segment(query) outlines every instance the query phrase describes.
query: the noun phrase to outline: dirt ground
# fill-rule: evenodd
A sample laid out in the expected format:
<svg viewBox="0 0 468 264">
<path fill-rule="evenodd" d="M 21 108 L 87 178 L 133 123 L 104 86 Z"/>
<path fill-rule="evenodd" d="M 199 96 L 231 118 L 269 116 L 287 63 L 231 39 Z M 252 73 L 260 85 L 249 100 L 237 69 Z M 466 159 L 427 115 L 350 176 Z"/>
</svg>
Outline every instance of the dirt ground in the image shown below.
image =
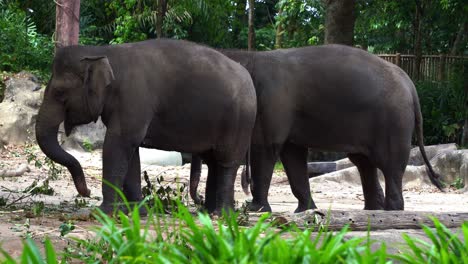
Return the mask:
<svg viewBox="0 0 468 264">
<path fill-rule="evenodd" d="M 35 168 L 34 161 L 29 165 L 30 171 L 19 177 L 0 178 L 0 201 L 4 201 L 7 205 L 0 205 L 0 246 L 14 256 L 19 256 L 22 250 L 22 242 L 24 237 L 28 235 L 33 237 L 35 241 L 42 241 L 44 237 L 48 236 L 59 250 L 66 246 L 71 236 L 83 238 L 92 236 L 91 227 L 96 225 L 96 221 L 74 221 L 76 229 L 64 238 L 60 236 L 59 227 L 70 214 L 78 210 L 79 204 L 85 202 L 86 206 L 99 205 L 101 198 L 101 166 L 100 151 L 90 153 L 76 152 L 71 152 L 81 163 L 85 171 L 88 186 L 91 190 L 91 198 L 84 198 L 78 197 L 70 175 L 67 170 L 63 171 L 57 180 L 50 181 L 50 186 L 54 191 L 54 195 L 42 195 L 30 196 L 22 192 L 36 180 L 40 183 L 47 177 L 47 167 Z M 464 194 L 455 190 L 451 190 L 446 193 L 439 192 L 435 187 L 428 185 L 414 186 L 410 184 L 404 190 L 405 210 L 410 211 L 456 212 L 468 212 L 468 194 Z M 316 183 L 312 179 L 311 184 L 314 200 L 319 208 L 337 210 L 362 210 L 364 202 L 361 186 L 351 182 L 326 182 Z M 270 189 L 269 199 L 274 212 L 280 214 L 291 214 L 296 207 L 296 199 L 292 194 L 284 172 L 276 171 Z M 33 153 L 34 160 L 44 161 L 44 155 L 36 147 L 10 146 L 0 154 L 2 168 L 15 169 L 22 164 L 27 164 L 27 157 L 26 152 Z M 146 170 L 152 181 L 162 175 L 167 183 L 180 186 L 188 181 L 190 169 L 188 164 L 180 167 L 142 166 L 142 170 Z M 398 252 L 402 233 L 409 233 L 416 236 L 421 236 L 421 231 L 415 230 L 400 230 L 393 229 L 377 232 L 371 231 L 371 238 L 395 245 L 389 249 Z M 239 204 L 250 198 L 242 192 L 240 184 L 240 177 L 237 177 L 235 188 L 235 197 Z M 204 190 L 206 179 L 206 167 L 204 166 L 199 190 Z M 348 236 L 365 236 L 367 232 L 351 232 Z M 39 210 L 38 201 L 44 202 L 44 209 Z"/>
</svg>

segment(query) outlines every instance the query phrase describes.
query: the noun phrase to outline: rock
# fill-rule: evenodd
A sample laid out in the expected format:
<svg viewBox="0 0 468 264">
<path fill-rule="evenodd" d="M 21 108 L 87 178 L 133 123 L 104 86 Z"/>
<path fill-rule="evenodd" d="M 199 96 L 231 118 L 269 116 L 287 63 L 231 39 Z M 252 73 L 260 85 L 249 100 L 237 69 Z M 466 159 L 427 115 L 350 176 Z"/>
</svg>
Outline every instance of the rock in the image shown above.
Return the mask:
<svg viewBox="0 0 468 264">
<path fill-rule="evenodd" d="M 336 183 L 337 187 L 340 186 L 361 186 L 361 181 L 359 173 L 356 167 L 355 166 L 348 168 L 344 169 L 334 172 L 326 174 L 310 179 L 310 182 L 316 185 L 320 186 L 321 183 Z M 405 173 L 403 177 L 403 188 L 419 188 L 424 185 L 428 186 L 432 186 L 426 171 L 426 166 L 407 166 Z M 380 170 L 378 170 L 378 177 L 381 184 L 383 189 L 385 185 L 384 176 Z"/>
<path fill-rule="evenodd" d="M 448 143 L 450 144 L 445 144 L 425 146 L 425 151 L 428 158 L 430 160 L 437 156 L 447 152 L 457 150 L 457 145 L 454 143 Z M 409 158 L 408 165 L 412 165 L 417 166 L 424 165 L 424 162 L 418 146 L 411 149 Z M 349 159 L 345 158 L 346 159 L 336 160 L 336 170 L 346 169 L 347 168 L 355 166 Z"/>
<path fill-rule="evenodd" d="M 451 143 L 447 144 L 433 145 L 425 146 L 425 151 L 428 158 L 430 160 L 437 156 L 447 152 L 451 152 L 452 151 L 457 150 L 457 145 L 454 143 Z M 424 161 L 420 152 L 419 146 L 411 149 L 409 158 L 408 165 L 413 165 L 417 166 L 424 165 Z"/>
<path fill-rule="evenodd" d="M 332 172 L 338 170 L 336 169 L 337 167 L 336 162 L 309 162 L 307 165 L 307 170 L 309 177 L 313 177 L 327 173 Z"/>
<path fill-rule="evenodd" d="M 5 90 L 4 99 L 0 104 L 0 146 L 8 144 L 24 144 L 30 139 L 34 139 L 34 127 L 37 113 L 41 103 L 43 95 L 43 90 L 34 75 L 25 73 L 21 73 L 11 77 L 5 82 L 6 86 Z"/>
<path fill-rule="evenodd" d="M 63 148 L 70 152 L 75 152 L 73 151 L 81 152 L 88 150 L 89 146 L 93 150 L 102 148 L 106 131 L 106 128 L 99 117 L 98 122 L 79 126 L 73 130 L 69 137 L 66 138 L 62 124 L 59 130 L 59 139 Z M 154 149 L 140 148 L 140 160 L 142 165 L 173 166 L 178 166 L 182 165 L 182 157 L 179 152 L 169 151 L 165 151 Z"/>
<path fill-rule="evenodd" d="M 448 184 L 452 184 L 459 179 L 463 180 L 464 191 L 467 192 L 468 190 L 468 149 L 462 149 L 443 153 L 432 159 L 431 162 L 433 165 L 434 170 L 442 176 L 442 181 Z"/>
<path fill-rule="evenodd" d="M 154 149 L 140 148 L 140 159 L 142 166 L 145 165 L 171 166 L 182 166 L 182 157 L 179 152 L 171 151 L 165 151 Z"/>
<path fill-rule="evenodd" d="M 72 149 L 81 150 L 79 151 L 88 150 L 99 149 L 103 146 L 106 129 L 105 125 L 102 122 L 100 117 L 96 123 L 91 123 L 75 127 L 69 137 L 65 137 L 64 131 L 63 124 L 61 125 L 59 130 L 60 132 L 61 144 L 63 148 L 68 150 Z"/>
<path fill-rule="evenodd" d="M 348 168 L 352 167 L 355 165 L 347 158 L 339 160 L 336 161 L 336 169 L 339 170 L 345 169 Z"/>
</svg>

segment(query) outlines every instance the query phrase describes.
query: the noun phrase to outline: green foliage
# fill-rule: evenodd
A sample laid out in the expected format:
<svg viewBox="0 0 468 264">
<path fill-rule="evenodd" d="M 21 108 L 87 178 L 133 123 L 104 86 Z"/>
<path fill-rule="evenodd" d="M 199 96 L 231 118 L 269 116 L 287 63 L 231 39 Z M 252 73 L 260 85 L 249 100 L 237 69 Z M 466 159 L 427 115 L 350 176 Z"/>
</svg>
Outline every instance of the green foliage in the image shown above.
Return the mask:
<svg viewBox="0 0 468 264">
<path fill-rule="evenodd" d="M 279 162 L 276 162 L 274 167 L 274 171 L 284 171 L 284 167 L 282 163 L 283 162 L 277 161 Z"/>
<path fill-rule="evenodd" d="M 431 242 L 429 243 L 417 238 L 413 238 L 404 233 L 403 236 L 410 250 L 394 256 L 393 257 L 397 260 L 401 261 L 401 263 L 452 263 L 468 263 L 468 222 L 465 222 L 462 226 L 463 239 L 459 239 L 458 234 L 453 233 L 436 218 L 431 218 L 435 226 L 435 230 L 424 225 L 423 228 L 424 232 Z"/>
<path fill-rule="evenodd" d="M 454 142 L 460 144 L 463 130 L 464 119 L 468 117 L 468 106 L 467 108 L 468 96 L 464 88 L 465 77 L 461 74 L 452 76 L 449 82 L 440 83 L 424 82 L 415 83 L 420 101 L 421 109 L 423 116 L 424 137 L 425 144 L 437 144 Z"/>
<path fill-rule="evenodd" d="M 146 171 L 143 172 L 146 185 L 142 189 L 143 197 L 147 200 L 150 207 L 153 207 L 159 204 L 159 205 L 164 212 L 169 213 L 177 210 L 177 208 L 180 204 L 180 199 L 185 202 L 188 199 L 187 194 L 185 191 L 187 185 L 184 183 L 179 187 L 173 188 L 166 184 L 164 184 L 164 180 L 163 176 L 156 177 L 156 184 L 152 184 Z M 154 202 L 157 201 L 157 204 Z M 185 196 L 183 195 L 185 192 Z"/>
<path fill-rule="evenodd" d="M 260 51 L 273 50 L 275 46 L 275 33 L 276 33 L 275 29 L 271 26 L 267 26 L 256 30 L 255 35 L 256 33 L 255 42 L 255 49 Z M 242 43 L 239 48 L 246 49 L 247 49 L 248 37 L 248 28 L 246 27 L 241 30 L 239 37 L 240 43 Z"/>
<path fill-rule="evenodd" d="M 23 155 L 26 156 L 28 164 L 32 163 L 33 162 L 35 167 L 38 168 L 42 168 L 44 165 L 47 169 L 48 176 L 47 179 L 56 180 L 60 176 L 63 171 L 63 167 L 60 165 L 51 160 L 50 158 L 46 157 L 42 160 L 37 156 L 37 145 L 33 145 L 32 143 L 29 143 L 25 146 Z"/>
<path fill-rule="evenodd" d="M 458 177 L 450 186 L 454 187 L 456 189 L 462 189 L 465 185 L 464 180 L 462 178 Z"/>
<path fill-rule="evenodd" d="M 84 149 L 88 152 L 92 152 L 93 150 L 93 145 L 88 139 L 84 139 L 82 144 Z"/>
<path fill-rule="evenodd" d="M 62 223 L 59 227 L 60 234 L 62 237 L 71 232 L 75 229 L 75 226 L 73 222 L 69 221 L 70 222 Z"/>
<path fill-rule="evenodd" d="M 62 256 L 62 261 L 85 263 L 389 263 L 396 261 L 403 263 L 468 263 L 468 223 L 464 223 L 461 228 L 463 239 L 453 233 L 434 218 L 435 230 L 424 226 L 423 230 L 431 243 L 403 234 L 408 247 L 402 249 L 398 255 L 389 255 L 384 242 L 378 249 L 371 249 L 373 242 L 367 237 L 360 238 L 356 237 L 350 238 L 344 236 L 348 233 L 348 226 L 337 232 L 332 232 L 322 229 L 316 232 L 312 229 L 301 231 L 293 227 L 281 230 L 275 229 L 269 215 L 264 213 L 253 227 L 242 227 L 237 224 L 237 214 L 225 215 L 217 220 L 213 220 L 207 215 L 199 212 L 197 216 L 192 215 L 187 208 L 181 205 L 173 214 L 173 218 L 164 214 L 156 207 L 150 210 L 146 221 L 142 221 L 137 206 L 127 215 L 119 211 L 115 219 L 99 211 L 95 215 L 101 226 L 95 229 L 97 235 L 92 239 L 76 239 L 62 254 L 57 254 L 49 240 L 45 240 L 45 255 L 42 255 L 33 241 L 28 238 L 25 242 L 23 252 L 20 259 L 21 263 L 58 263 L 58 256 Z M 61 225 L 60 229 L 64 234 L 74 229 L 73 223 L 66 223 Z M 0 248 L 7 263 L 17 263 L 13 258 Z"/>
<path fill-rule="evenodd" d="M 113 0 L 115 1 L 110 1 L 107 5 L 109 12 L 114 12 L 116 15 L 114 35 L 114 39 L 110 42 L 113 44 L 117 44 L 129 42 L 133 42 L 143 40 L 147 38 L 147 36 L 143 31 L 142 33 L 139 27 L 134 13 L 140 10 L 137 6 L 137 0 L 124 0 L 123 2 L 119 0 Z"/>
<path fill-rule="evenodd" d="M 32 184 L 24 189 L 23 191 L 24 193 L 28 193 L 34 195 L 42 194 L 47 195 L 52 195 L 54 194 L 54 190 L 49 185 L 49 179 L 47 179 L 43 181 L 42 185 L 38 185 L 38 181 L 36 180 L 34 180 Z"/>
<path fill-rule="evenodd" d="M 425 54 L 450 53 L 455 39 L 460 27 L 466 20 L 466 14 L 468 7 L 463 0 L 418 1 L 395 1 L 378 0 L 374 1 L 357 1 L 357 16 L 355 26 L 355 43 L 360 46 L 367 47 L 372 51 L 376 53 L 393 53 L 414 54 L 416 15 L 416 3 L 422 3 L 423 14 L 421 18 L 422 52 Z M 462 51 L 467 48 L 468 43 L 465 39 L 465 43 L 461 45 Z"/>
<path fill-rule="evenodd" d="M 0 70 L 17 72 L 23 70 L 35 70 L 41 72 L 49 71 L 53 50 L 53 44 L 50 38 L 38 33 L 35 24 L 29 15 L 14 2 L 8 3 L 3 1 L 0 5 L 0 36 Z"/>
<path fill-rule="evenodd" d="M 322 1 L 316 0 L 302 0 L 298 1 L 294 0 L 280 0 L 277 5 L 277 9 L 282 11 L 275 16 L 277 28 L 280 24 L 284 29 L 281 33 L 283 37 L 283 43 L 282 47 L 296 47 L 321 44 L 323 43 L 324 35 L 324 19 L 325 9 Z"/>
</svg>

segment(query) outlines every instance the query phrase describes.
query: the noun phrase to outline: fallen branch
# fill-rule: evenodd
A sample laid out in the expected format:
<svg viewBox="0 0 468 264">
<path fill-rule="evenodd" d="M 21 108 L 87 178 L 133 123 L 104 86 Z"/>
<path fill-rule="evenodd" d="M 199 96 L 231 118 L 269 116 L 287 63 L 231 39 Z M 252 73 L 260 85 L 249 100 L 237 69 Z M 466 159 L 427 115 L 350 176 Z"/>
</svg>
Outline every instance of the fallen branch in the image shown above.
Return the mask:
<svg viewBox="0 0 468 264">
<path fill-rule="evenodd" d="M 356 231 L 378 230 L 397 229 L 421 229 L 423 225 L 434 227 L 434 224 L 430 217 L 435 217 L 448 228 L 460 228 L 464 222 L 468 222 L 468 212 L 452 212 L 448 213 L 434 212 L 396 211 L 387 211 L 377 210 L 373 211 L 367 210 L 355 210 L 351 211 L 335 210 L 325 211 L 327 210 L 309 210 L 304 212 L 290 215 L 278 214 L 273 214 L 272 217 L 277 226 L 285 226 L 294 225 L 301 229 L 309 229 L 326 228 L 332 231 L 340 230 L 347 224 L 349 224 L 349 230 Z M 255 213 L 249 213 L 249 218 L 250 222 L 255 222 L 259 219 L 261 214 Z"/>
<path fill-rule="evenodd" d="M 31 171 L 27 164 L 22 164 L 15 170 L 8 170 L 6 169 L 0 170 L 0 177 L 18 177 L 23 175 L 24 173 L 29 172 Z"/>
<path fill-rule="evenodd" d="M 461 226 L 464 222 L 468 221 L 468 212 L 439 213 L 433 212 L 396 211 L 382 211 L 378 210 L 374 211 L 363 210 L 355 211 L 343 211 L 339 210 L 323 211 L 316 211 L 310 210 L 303 213 L 295 214 L 290 217 L 285 217 L 289 223 L 294 223 L 300 228 L 308 228 L 318 224 L 326 227 L 330 230 L 340 230 L 344 225 L 349 224 L 351 230 L 359 231 L 374 230 L 397 229 L 419 229 L 423 224 L 430 227 L 434 226 L 433 222 L 429 217 L 435 217 L 448 228 L 456 228 Z"/>
</svg>

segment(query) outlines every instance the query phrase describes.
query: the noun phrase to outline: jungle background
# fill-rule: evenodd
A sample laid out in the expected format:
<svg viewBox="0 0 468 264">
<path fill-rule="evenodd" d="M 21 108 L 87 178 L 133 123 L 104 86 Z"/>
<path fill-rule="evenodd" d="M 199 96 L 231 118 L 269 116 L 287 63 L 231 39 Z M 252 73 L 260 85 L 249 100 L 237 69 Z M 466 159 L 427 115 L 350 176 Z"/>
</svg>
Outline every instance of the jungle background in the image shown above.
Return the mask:
<svg viewBox="0 0 468 264">
<path fill-rule="evenodd" d="M 101 175 L 100 152 L 90 144 L 82 145 L 86 151 L 73 153 L 83 164 L 93 195 L 90 199 L 77 196 L 68 173 L 43 155 L 33 141 L 22 146 L 2 145 L 0 170 L 17 169 L 12 177 L 2 176 L 0 187 L 0 262 L 17 263 L 12 257 L 21 257 L 22 263 L 56 263 L 77 260 L 81 263 L 138 263 L 144 261 L 186 263 L 240 262 L 245 263 L 319 263 L 385 263 L 390 260 L 407 263 L 463 263 L 468 261 L 467 246 L 468 236 L 466 181 L 461 176 L 466 170 L 467 152 L 456 148 L 467 148 L 468 32 L 468 4 L 461 0 L 163 0 L 0 0 L 0 103 L 9 84 L 28 83 L 23 90 L 38 97 L 48 80 L 55 49 L 65 45 L 109 45 L 162 37 L 188 40 L 218 48 L 243 49 L 265 51 L 274 49 L 338 43 L 361 48 L 399 65 L 408 72 L 417 87 L 424 118 L 425 145 L 450 143 L 451 157 L 462 157 L 454 161 L 444 157 L 435 161 L 439 169 L 454 174 L 454 179 L 447 181 L 448 193 L 438 192 L 432 185 L 423 182 L 425 167 L 408 165 L 404 190 L 408 219 L 413 224 L 405 229 L 394 229 L 396 225 L 406 224 L 398 214 L 378 218 L 377 227 L 390 220 L 389 230 L 356 232 L 356 225 L 338 226 L 339 233 L 328 232 L 320 226 L 312 228 L 306 226 L 300 231 L 287 227 L 278 231 L 277 227 L 296 206 L 281 164 L 275 170 L 270 196 L 275 211 L 283 214 L 271 219 L 242 212 L 233 218 L 210 221 L 208 216 L 201 214 L 195 217 L 183 208 L 164 208 L 164 213 L 172 210 L 172 217 L 159 217 L 161 212 L 155 209 L 155 220 L 150 217 L 142 219 L 135 212 L 129 216 L 120 214 L 115 221 L 100 213 L 96 221 L 70 220 L 67 215 L 100 203 Z M 319 208 L 349 212 L 362 213 L 362 190 L 357 170 L 351 178 L 349 169 L 334 174 L 310 179 Z M 154 182 L 145 181 L 148 194 L 166 206 L 173 206 L 175 201 L 189 205 L 185 186 L 190 169 L 188 165 L 167 167 L 144 165 L 145 172 Z M 431 224 L 435 229 L 418 230 L 421 222 L 411 213 L 435 212 L 445 224 L 458 220 L 447 229 L 436 220 Z M 249 198 L 240 191 L 240 182 L 237 176 L 236 199 L 241 201 Z M 2 101 L 20 101 L 17 93 Z M 415 251 L 402 251 L 403 240 Z M 405 60 L 411 60 L 411 68 L 405 68 Z M 354 219 L 347 216 L 345 223 L 354 223 Z M 93 228 L 97 221 L 103 225 L 100 229 Z M 427 64 L 436 69 L 429 73 Z M 207 183 L 203 177 L 200 189 Z"/>
<path fill-rule="evenodd" d="M 462 0 L 416 0 L 412 1 L 362 0 L 335 1 L 329 0 L 135 0 L 101 0 L 61 1 L 61 6 L 54 1 L 32 0 L 0 0 L 0 70 L 4 76 L 9 72 L 32 71 L 45 83 L 48 79 L 55 46 L 68 44 L 99 45 L 124 43 L 159 37 L 184 39 L 218 48 L 267 50 L 333 43 L 339 43 L 356 46 L 377 54 L 413 54 L 417 70 L 412 77 L 418 89 L 424 118 L 425 140 L 427 144 L 455 142 L 461 145 L 467 145 L 466 132 L 467 100 L 467 62 L 466 58 L 454 62 L 448 75 L 443 81 L 425 80 L 420 78 L 422 55 L 433 55 L 466 56 L 468 44 L 468 4 Z M 56 24 L 63 15 L 71 17 L 71 23 L 76 24 L 71 30 L 61 24 Z M 79 32 L 71 40 L 61 34 L 61 30 L 76 31 L 79 25 Z M 4 87 L 0 83 L 0 98 Z M 61 15 L 55 10 L 63 10 Z"/>
</svg>

